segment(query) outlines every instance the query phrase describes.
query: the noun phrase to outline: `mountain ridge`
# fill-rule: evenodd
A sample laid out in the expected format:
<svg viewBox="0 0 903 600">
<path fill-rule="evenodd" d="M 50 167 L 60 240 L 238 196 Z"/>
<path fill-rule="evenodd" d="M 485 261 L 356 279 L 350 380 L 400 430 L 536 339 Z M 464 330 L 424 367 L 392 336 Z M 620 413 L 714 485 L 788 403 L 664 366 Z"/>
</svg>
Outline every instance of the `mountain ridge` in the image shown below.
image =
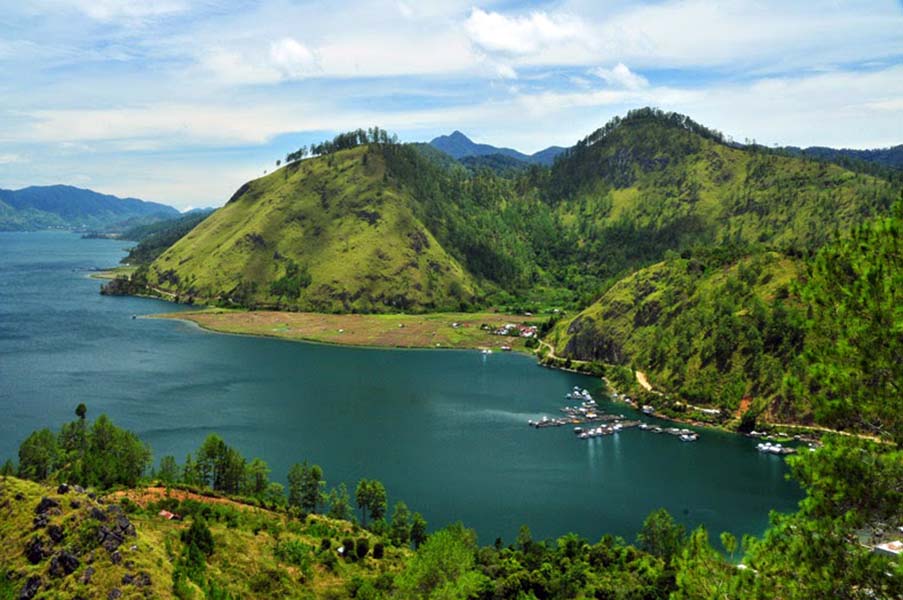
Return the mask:
<svg viewBox="0 0 903 600">
<path fill-rule="evenodd" d="M 491 145 L 474 142 L 459 130 L 455 130 L 451 134 L 436 137 L 429 142 L 430 145 L 457 160 L 469 157 L 487 156 L 496 154 L 522 161 L 528 164 L 538 164 L 547 166 L 551 164 L 556 156 L 566 149 L 556 146 L 551 146 L 530 155 L 525 154 L 511 148 L 503 147 L 496 147 Z"/>
<path fill-rule="evenodd" d="M 180 216 L 179 210 L 161 203 L 146 201 L 131 197 L 125 198 L 68 185 L 59 184 L 48 186 L 31 186 L 17 190 L 0 189 L 0 230 L 27 230 L 47 228 L 90 229 L 123 229 L 127 227 Z"/>
</svg>

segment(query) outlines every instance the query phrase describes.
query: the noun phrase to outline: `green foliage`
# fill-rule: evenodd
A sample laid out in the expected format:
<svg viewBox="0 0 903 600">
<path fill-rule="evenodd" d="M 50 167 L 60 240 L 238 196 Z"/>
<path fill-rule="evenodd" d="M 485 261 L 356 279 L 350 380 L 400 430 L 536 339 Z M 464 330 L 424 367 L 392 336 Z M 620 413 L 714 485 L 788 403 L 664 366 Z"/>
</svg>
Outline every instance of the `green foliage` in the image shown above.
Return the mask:
<svg viewBox="0 0 903 600">
<path fill-rule="evenodd" d="M 683 526 L 675 522 L 667 510 L 662 508 L 650 514 L 644 522 L 642 528 L 637 536 L 637 548 L 663 559 L 667 565 L 679 553 L 685 542 L 685 531 Z"/>
<path fill-rule="evenodd" d="M 435 532 L 408 564 L 405 570 L 396 580 L 402 597 L 411 598 L 466 598 L 476 593 L 484 584 L 484 577 L 473 570 L 476 545 L 476 536 L 474 532 L 457 525 Z"/>
<path fill-rule="evenodd" d="M 133 433 L 117 427 L 105 415 L 101 415 L 89 429 L 81 415 L 78 421 L 65 424 L 57 435 L 47 429 L 32 433 L 19 447 L 19 476 L 39 481 L 55 476 L 62 480 L 87 486 L 94 486 L 104 489 L 117 485 L 134 486 L 150 464 L 151 455 L 149 447 Z"/>
<path fill-rule="evenodd" d="M 214 551 L 215 545 L 212 534 L 206 522 L 203 518 L 194 518 L 189 528 L 182 533 L 181 539 L 184 544 L 189 547 L 193 546 L 205 556 L 211 556 Z"/>
<path fill-rule="evenodd" d="M 378 521 L 384 517 L 387 506 L 387 496 L 385 488 L 382 483 L 376 480 L 370 480 L 362 479 L 357 485 L 355 493 L 355 500 L 358 507 L 361 511 L 362 518 L 362 522 L 366 528 L 368 515 L 374 521 Z"/>
<path fill-rule="evenodd" d="M 323 472 L 319 465 L 309 465 L 306 461 L 302 463 L 296 463 L 291 466 L 288 475 L 289 491 L 288 506 L 296 506 L 306 513 L 316 513 L 325 497 L 323 491 L 326 483 L 323 477 Z"/>
<path fill-rule="evenodd" d="M 822 421 L 839 428 L 851 428 L 868 431 L 903 444 L 903 395 L 899 386 L 903 380 L 903 254 L 901 250 L 901 230 L 903 226 L 903 200 L 895 205 L 891 215 L 870 222 L 856 229 L 850 236 L 823 248 L 809 265 L 806 281 L 799 290 L 807 305 L 809 325 L 806 353 L 808 365 L 807 389 L 816 399 L 817 413 Z"/>
<path fill-rule="evenodd" d="M 210 434 L 205 440 L 196 455 L 195 471 L 200 485 L 225 493 L 236 494 L 240 492 L 245 473 L 246 461 L 236 449 L 229 447 L 217 434 Z"/>
<path fill-rule="evenodd" d="M 427 522 L 419 512 L 415 512 L 412 517 L 410 532 L 410 538 L 416 550 L 427 540 Z"/>
<path fill-rule="evenodd" d="M 412 528 L 411 519 L 411 514 L 407 506 L 402 500 L 395 504 L 389 531 L 389 536 L 392 544 L 396 546 L 407 546 L 411 539 Z"/>
<path fill-rule="evenodd" d="M 167 249 L 187 234 L 195 227 L 210 215 L 213 211 L 200 211 L 190 213 L 175 219 L 134 227 L 127 230 L 122 234 L 122 239 L 133 240 L 138 242 L 120 262 L 132 265 L 148 265 Z"/>
</svg>

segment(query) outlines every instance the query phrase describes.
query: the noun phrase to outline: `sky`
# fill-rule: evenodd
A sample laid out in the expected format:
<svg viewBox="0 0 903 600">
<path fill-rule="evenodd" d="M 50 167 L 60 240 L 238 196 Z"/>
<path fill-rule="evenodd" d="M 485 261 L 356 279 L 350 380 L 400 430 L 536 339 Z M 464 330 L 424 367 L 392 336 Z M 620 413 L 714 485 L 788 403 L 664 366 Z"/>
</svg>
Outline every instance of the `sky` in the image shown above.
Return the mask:
<svg viewBox="0 0 903 600">
<path fill-rule="evenodd" d="M 458 129 L 476 141 L 533 152 L 551 145 L 569 146 L 630 108 L 654 106 L 684 114 L 739 141 L 754 140 L 761 144 L 871 148 L 903 144 L 903 1 L 702 0 L 638 2 L 607 0 L 512 1 L 404 0 L 24 0 L 6 3 L 0 16 L 0 189 L 61 183 L 166 203 L 181 209 L 222 205 L 243 182 L 261 175 L 289 151 L 349 129 L 377 125 L 395 132 L 402 141 L 425 141 Z"/>
</svg>

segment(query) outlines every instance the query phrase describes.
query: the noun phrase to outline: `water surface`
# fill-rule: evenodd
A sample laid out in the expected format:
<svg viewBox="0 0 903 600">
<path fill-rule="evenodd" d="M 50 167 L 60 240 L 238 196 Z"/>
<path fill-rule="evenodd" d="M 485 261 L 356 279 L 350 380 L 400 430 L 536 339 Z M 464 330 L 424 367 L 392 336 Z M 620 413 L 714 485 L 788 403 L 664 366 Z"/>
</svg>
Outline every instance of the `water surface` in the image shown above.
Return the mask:
<svg viewBox="0 0 903 600">
<path fill-rule="evenodd" d="M 93 417 L 103 412 L 150 443 L 156 456 L 173 453 L 181 462 L 211 432 L 217 432 L 249 458 L 258 456 L 270 463 L 273 478 L 282 482 L 290 464 L 305 459 L 322 465 L 330 485 L 343 481 L 351 488 L 361 476 L 383 480 L 392 501 L 403 499 L 435 527 L 458 520 L 478 530 L 482 542 L 491 543 L 497 535 L 510 542 L 521 524 L 528 523 L 536 537 L 553 537 L 573 530 L 593 540 L 608 532 L 632 539 L 648 512 L 663 506 L 689 527 L 704 524 L 713 532 L 762 533 L 770 510 L 792 511 L 801 496 L 797 485 L 784 479 L 788 469 L 780 457 L 758 455 L 750 439 L 706 430 L 696 444 L 634 430 L 589 441 L 577 440 L 569 428 L 534 430 L 525 421 L 556 413 L 573 384 L 601 393 L 597 379 L 540 368 L 528 357 L 506 354 L 482 355 L 473 351 L 360 349 L 214 334 L 180 321 L 131 318 L 184 308 L 150 299 L 102 297 L 88 271 L 116 264 L 128 242 L 82 239 L 71 233 L 0 233 L 0 415 L 0 457 L 14 457 L 19 443 L 32 430 L 69 421 L 78 402 L 86 402 Z M 634 415 L 628 407 L 618 404 L 610 410 Z"/>
</svg>

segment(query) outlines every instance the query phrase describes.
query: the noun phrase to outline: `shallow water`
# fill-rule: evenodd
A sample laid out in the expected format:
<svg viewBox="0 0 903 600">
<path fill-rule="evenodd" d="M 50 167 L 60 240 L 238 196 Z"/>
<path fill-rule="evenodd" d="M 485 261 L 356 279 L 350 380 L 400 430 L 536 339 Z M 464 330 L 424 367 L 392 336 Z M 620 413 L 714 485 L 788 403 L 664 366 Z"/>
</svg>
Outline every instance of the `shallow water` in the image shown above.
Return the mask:
<svg viewBox="0 0 903 600">
<path fill-rule="evenodd" d="M 663 506 L 689 527 L 704 523 L 711 532 L 762 533 L 770 510 L 792 511 L 801 495 L 797 485 L 784 479 L 788 470 L 780 457 L 757 454 L 751 439 L 705 430 L 697 443 L 682 443 L 674 437 L 633 430 L 589 441 L 578 441 L 569 428 L 534 430 L 525 421 L 558 414 L 565 393 L 576 384 L 601 394 L 597 379 L 540 368 L 532 358 L 508 354 L 482 355 L 473 351 L 360 349 L 214 334 L 180 321 L 131 318 L 184 308 L 150 299 L 102 297 L 88 270 L 115 265 L 129 243 L 110 240 L 83 240 L 71 233 L 35 233 L 0 233 L 0 415 L 0 457 L 14 456 L 19 443 L 32 430 L 69 421 L 78 402 L 86 402 L 91 416 L 106 412 L 116 423 L 135 431 L 152 446 L 156 457 L 172 453 L 181 462 L 211 432 L 217 432 L 249 458 L 259 456 L 271 465 L 273 478 L 282 482 L 290 464 L 305 459 L 322 465 L 330 486 L 344 480 L 350 487 L 362 476 L 384 481 L 392 502 L 401 498 L 427 518 L 432 528 L 458 520 L 477 529 L 484 544 L 500 536 L 510 542 L 523 522 L 529 524 L 535 537 L 553 537 L 573 530 L 593 540 L 607 532 L 632 539 L 648 512 Z M 636 414 L 619 404 L 611 411 Z"/>
</svg>

